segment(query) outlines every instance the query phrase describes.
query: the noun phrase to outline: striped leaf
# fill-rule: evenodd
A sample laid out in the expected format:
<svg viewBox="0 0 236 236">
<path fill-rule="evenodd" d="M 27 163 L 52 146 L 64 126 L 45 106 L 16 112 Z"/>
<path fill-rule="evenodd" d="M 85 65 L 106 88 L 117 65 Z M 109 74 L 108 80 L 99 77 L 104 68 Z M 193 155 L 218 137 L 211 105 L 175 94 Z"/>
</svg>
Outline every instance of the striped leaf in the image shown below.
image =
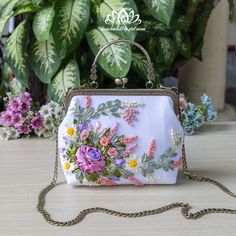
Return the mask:
<svg viewBox="0 0 236 236">
<path fill-rule="evenodd" d="M 99 58 L 98 61 L 101 66 L 106 73 L 115 78 L 125 77 L 129 70 L 131 62 L 131 50 L 130 45 L 125 43 L 125 44 L 121 43 L 123 44 L 113 44 L 102 53 Z M 95 56 L 101 48 L 108 43 L 114 40 L 121 39 L 117 35 L 108 31 L 103 31 L 99 28 L 91 30 L 87 34 L 87 39 L 88 43 L 94 54 Z"/>
<path fill-rule="evenodd" d="M 159 57 L 161 60 L 165 65 L 169 65 L 173 62 L 175 55 L 175 47 L 173 42 L 171 38 L 169 37 L 159 37 L 158 40 L 157 45 L 158 43 L 158 52 Z"/>
<path fill-rule="evenodd" d="M 23 85 L 27 87 L 28 85 L 28 68 L 26 59 L 25 46 L 27 39 L 27 21 L 25 20 L 19 24 L 8 39 L 5 45 L 5 53 L 4 51 L 5 56 L 4 58 L 5 60 L 12 70 L 15 76 Z"/>
<path fill-rule="evenodd" d="M 13 9 L 18 1 L 19 0 L 13 0 L 9 1 L 6 1 L 2 3 L 2 6 L 0 2 L 0 6 L 3 8 L 0 10 L 1 15 L 0 13 L 0 38 L 2 37 L 3 31 L 6 24 L 13 14 Z"/>
<path fill-rule="evenodd" d="M 10 91 L 13 96 L 17 96 L 21 94 L 23 92 L 25 92 L 26 88 L 15 78 L 13 78 L 13 79 L 9 81 L 9 85 Z"/>
<path fill-rule="evenodd" d="M 170 21 L 171 20 L 175 4 L 175 0 L 143 0 L 146 5 L 153 16 L 158 20 L 163 23 L 167 25 L 169 25 Z"/>
<path fill-rule="evenodd" d="M 31 3 L 27 3 L 27 4 L 19 6 L 19 8 L 18 6 L 16 10 L 15 10 L 13 15 L 15 16 L 26 13 L 34 13 L 36 10 L 35 6 Z"/>
<path fill-rule="evenodd" d="M 33 22 L 33 29 L 35 36 L 36 37 L 38 41 L 43 41 L 48 39 L 50 34 L 51 26 L 52 26 L 53 18 L 55 14 L 53 7 L 44 7 L 39 10 L 35 16 Z"/>
<path fill-rule="evenodd" d="M 122 27 L 133 28 L 139 25 L 138 12 L 137 6 L 133 0 L 103 0 L 97 7 L 97 24 L 98 26 L 102 26 L 106 28 L 111 28 Z M 136 31 L 122 30 L 113 31 L 113 32 L 119 35 L 123 38 L 127 39 L 134 40 L 136 35 Z M 126 23 L 126 20 L 132 22 L 134 23 L 129 23 L 122 25 L 122 18 Z M 108 15 L 111 21 L 107 21 Z"/>
<path fill-rule="evenodd" d="M 67 92 L 69 88 L 74 87 L 79 87 L 80 85 L 80 75 L 78 66 L 75 60 L 71 60 L 67 65 L 65 68 L 61 69 L 58 73 L 53 79 L 51 84 L 49 84 L 48 88 L 48 92 L 51 99 L 57 102 L 62 103 Z"/>
<path fill-rule="evenodd" d="M 188 34 L 187 33 L 180 30 L 176 30 L 173 35 L 175 44 L 176 44 L 176 48 L 180 54 L 182 54 L 184 57 L 189 58 L 191 57 L 191 40 Z"/>
<path fill-rule="evenodd" d="M 56 45 L 61 57 L 62 58 L 74 50 L 78 45 L 83 37 L 83 35 L 88 24 L 90 8 L 90 0 L 60 0 L 56 2 L 54 7 L 55 11 L 55 17 L 54 17 L 52 30 Z"/>
<path fill-rule="evenodd" d="M 58 69 L 60 65 L 60 59 L 55 47 L 55 43 L 53 39 L 52 34 L 47 41 L 36 41 L 30 45 L 29 52 L 29 57 L 31 65 L 35 73 L 41 81 L 45 83 L 49 83 L 51 82 L 51 78 L 54 76 Z"/>
</svg>

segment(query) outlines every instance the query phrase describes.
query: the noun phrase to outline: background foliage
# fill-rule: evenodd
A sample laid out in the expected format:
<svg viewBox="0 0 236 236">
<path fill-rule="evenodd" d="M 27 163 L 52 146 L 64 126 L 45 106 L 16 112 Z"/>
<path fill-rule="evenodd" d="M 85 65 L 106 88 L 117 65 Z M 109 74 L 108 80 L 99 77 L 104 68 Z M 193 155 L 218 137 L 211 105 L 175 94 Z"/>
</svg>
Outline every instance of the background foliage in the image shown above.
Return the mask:
<svg viewBox="0 0 236 236">
<path fill-rule="evenodd" d="M 1 69 L 1 85 L 0 90 L 3 96 L 6 88 L 15 93 L 21 92 L 26 88 L 36 94 L 35 98 L 39 98 L 38 93 L 44 94 L 40 101 L 42 103 L 51 99 L 61 102 L 68 88 L 81 85 L 88 86 L 90 68 L 94 56 L 102 46 L 115 39 L 129 39 L 137 41 L 146 48 L 150 55 L 154 64 L 155 76 L 155 83 L 159 83 L 161 78 L 175 74 L 178 68 L 193 56 L 201 60 L 201 51 L 203 44 L 203 38 L 209 16 L 216 3 L 214 0 L 131 0 L 0 0 L 0 38 L 2 37 L 4 27 L 11 17 L 15 15 L 17 25 L 15 29 L 6 40 L 2 40 L 1 47 L 3 58 Z M 143 55 L 135 48 L 131 49 L 129 45 L 119 44 L 108 48 L 99 59 L 99 81 L 101 87 L 114 87 L 114 77 L 124 77 L 130 69 L 129 87 L 144 87 L 146 77 L 146 61 Z M 142 21 L 140 27 L 147 29 L 143 31 L 102 31 L 102 27 L 108 27 L 105 23 L 106 16 L 114 10 L 118 11 L 124 8 L 128 11 L 133 10 L 135 14 L 139 14 Z M 231 10 L 231 17 L 235 19 L 235 11 Z M 235 6 L 235 0 L 230 0 L 231 5 Z"/>
</svg>

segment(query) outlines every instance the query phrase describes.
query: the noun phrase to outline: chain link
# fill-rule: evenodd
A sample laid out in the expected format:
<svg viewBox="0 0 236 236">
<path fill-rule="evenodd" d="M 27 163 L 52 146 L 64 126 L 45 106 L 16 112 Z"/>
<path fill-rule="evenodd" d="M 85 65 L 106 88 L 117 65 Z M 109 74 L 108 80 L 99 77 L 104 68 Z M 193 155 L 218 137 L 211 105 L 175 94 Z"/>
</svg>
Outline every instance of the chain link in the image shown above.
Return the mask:
<svg viewBox="0 0 236 236">
<path fill-rule="evenodd" d="M 176 208 L 181 208 L 181 213 L 186 219 L 190 219 L 194 220 L 208 214 L 219 213 L 236 214 L 236 210 L 232 209 L 220 208 L 206 208 L 193 213 L 189 211 L 191 207 L 188 203 L 178 202 L 172 203 L 168 205 L 154 209 L 137 212 L 122 212 L 99 207 L 89 208 L 82 210 L 74 219 L 67 221 L 62 222 L 58 221 L 52 219 L 49 213 L 44 209 L 45 205 L 45 200 L 47 193 L 53 189 L 57 184 L 59 155 L 58 150 L 58 138 L 56 138 L 56 155 L 54 169 L 54 173 L 52 181 L 49 185 L 42 189 L 38 196 L 38 201 L 37 208 L 38 212 L 42 215 L 46 222 L 53 225 L 60 226 L 71 226 L 76 224 L 82 221 L 88 214 L 95 213 L 102 213 L 116 216 L 120 217 L 133 218 L 142 217 L 152 215 L 156 215 L 170 210 Z M 203 182 L 210 183 L 218 187 L 224 192 L 230 196 L 236 198 L 236 194 L 232 192 L 225 186 L 219 182 L 213 179 L 199 176 L 191 173 L 191 172 L 188 168 L 187 164 L 185 148 L 184 143 L 182 149 L 182 154 L 183 174 L 185 178 L 197 182 Z"/>
</svg>

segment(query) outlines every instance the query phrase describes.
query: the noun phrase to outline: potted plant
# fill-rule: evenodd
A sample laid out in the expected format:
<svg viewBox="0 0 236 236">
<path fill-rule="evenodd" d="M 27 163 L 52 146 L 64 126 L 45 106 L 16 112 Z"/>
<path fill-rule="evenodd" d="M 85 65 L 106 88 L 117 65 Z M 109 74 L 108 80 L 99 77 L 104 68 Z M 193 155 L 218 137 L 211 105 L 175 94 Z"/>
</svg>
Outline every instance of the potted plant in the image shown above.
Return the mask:
<svg viewBox="0 0 236 236">
<path fill-rule="evenodd" d="M 0 35 L 2 39 L 4 27 L 12 16 L 16 18 L 16 28 L 6 40 L 1 40 L 1 46 L 3 53 L 3 58 L 1 66 L 1 91 L 4 92 L 6 87 L 11 91 L 23 90 L 27 88 L 32 94 L 35 101 L 41 96 L 40 102 L 43 103 L 47 99 L 61 102 L 68 88 L 75 86 L 88 86 L 89 80 L 89 71 L 94 55 L 109 41 L 122 38 L 138 41 L 146 48 L 151 57 L 154 64 L 155 76 L 155 84 L 160 83 L 163 77 L 177 74 L 177 69 L 192 57 L 201 59 L 201 51 L 203 44 L 203 39 L 208 19 L 216 1 L 212 0 L 190 0 L 186 1 L 178 0 L 136 0 L 118 0 L 114 1 L 104 0 L 19 0 L 2 0 L 0 4 Z M 114 78 L 126 76 L 130 68 L 130 78 L 129 87 L 144 87 L 147 65 L 144 57 L 136 50 L 131 51 L 130 45 L 113 45 L 103 53 L 99 60 L 99 82 L 101 87 L 114 87 Z M 102 30 L 106 27 L 115 27 L 126 27 L 119 31 Z M 109 16 L 113 16 L 113 22 L 109 25 Z M 230 0 L 231 4 L 235 6 L 235 1 Z M 138 31 L 138 27 L 146 31 Z"/>
</svg>

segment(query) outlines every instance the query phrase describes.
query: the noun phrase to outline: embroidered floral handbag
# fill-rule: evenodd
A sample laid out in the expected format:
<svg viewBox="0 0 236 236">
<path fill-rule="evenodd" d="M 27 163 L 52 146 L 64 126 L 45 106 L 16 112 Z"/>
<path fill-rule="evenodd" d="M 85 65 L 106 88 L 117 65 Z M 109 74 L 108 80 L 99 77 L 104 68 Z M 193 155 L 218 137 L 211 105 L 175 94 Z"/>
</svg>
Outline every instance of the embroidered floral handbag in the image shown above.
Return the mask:
<svg viewBox="0 0 236 236">
<path fill-rule="evenodd" d="M 98 52 L 92 65 L 91 74 L 91 85 L 94 89 L 71 89 L 68 93 L 65 100 L 65 116 L 59 127 L 57 151 L 54 176 L 52 183 L 41 191 L 39 195 L 38 210 L 48 222 L 55 225 L 64 226 L 72 225 L 79 222 L 88 214 L 92 212 L 102 212 L 119 216 L 130 217 L 137 217 L 155 214 L 177 207 L 182 207 L 181 213 L 187 218 L 194 219 L 209 213 L 232 213 L 236 214 L 235 210 L 211 208 L 205 209 L 195 213 L 189 213 L 189 204 L 175 203 L 157 209 L 133 213 L 126 213 L 100 208 L 92 208 L 81 211 L 77 217 L 70 221 L 60 222 L 53 220 L 44 208 L 45 202 L 45 196 L 56 184 L 59 158 L 68 184 L 75 185 L 105 185 L 109 186 L 129 184 L 139 186 L 150 184 L 175 184 L 179 167 L 183 165 L 184 176 L 189 179 L 201 182 L 205 181 L 215 184 L 228 194 L 235 197 L 226 187 L 214 180 L 190 174 L 187 166 L 184 145 L 183 129 L 179 120 L 178 107 L 178 94 L 176 89 L 164 88 L 153 89 L 153 69 L 149 55 L 143 47 L 135 42 L 127 40 L 116 40 L 106 45 Z M 97 89 L 96 63 L 101 53 L 113 44 L 129 43 L 138 47 L 146 56 L 148 63 L 148 69 L 146 89 Z M 126 78 L 116 79 L 116 84 L 124 87 L 127 82 Z"/>
</svg>

